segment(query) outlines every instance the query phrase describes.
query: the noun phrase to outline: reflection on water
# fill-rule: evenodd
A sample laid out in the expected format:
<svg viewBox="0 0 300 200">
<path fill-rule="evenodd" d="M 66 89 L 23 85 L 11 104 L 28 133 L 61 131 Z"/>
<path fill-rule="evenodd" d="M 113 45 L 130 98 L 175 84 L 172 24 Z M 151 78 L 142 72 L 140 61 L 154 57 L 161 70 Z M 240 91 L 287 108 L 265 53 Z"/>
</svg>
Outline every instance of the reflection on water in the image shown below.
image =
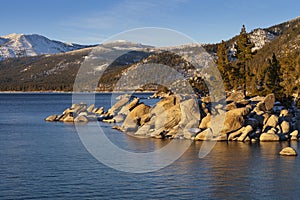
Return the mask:
<svg viewBox="0 0 300 200">
<path fill-rule="evenodd" d="M 300 157 L 286 157 L 277 155 L 281 148 L 292 145 L 300 153 L 298 142 L 269 142 L 261 143 L 219 142 L 205 158 L 199 160 L 198 155 L 202 142 L 194 142 L 181 158 L 171 165 L 153 173 L 137 174 L 125 173 L 114 170 L 100 163 L 89 154 L 80 141 L 74 126 L 61 123 L 47 123 L 42 120 L 47 115 L 60 112 L 71 104 L 70 95 L 20 95 L 6 95 L 0 94 L 0 103 L 1 114 L 0 123 L 0 199 L 83 199 L 91 198 L 104 199 L 251 199 L 297 199 L 300 195 L 299 187 L 300 183 Z M 121 148 L 135 152 L 144 152 L 153 151 L 167 145 L 170 140 L 162 140 L 135 138 L 111 129 L 111 125 L 101 125 L 107 132 L 107 137 Z M 106 95 L 100 96 L 101 101 L 109 102 Z"/>
</svg>

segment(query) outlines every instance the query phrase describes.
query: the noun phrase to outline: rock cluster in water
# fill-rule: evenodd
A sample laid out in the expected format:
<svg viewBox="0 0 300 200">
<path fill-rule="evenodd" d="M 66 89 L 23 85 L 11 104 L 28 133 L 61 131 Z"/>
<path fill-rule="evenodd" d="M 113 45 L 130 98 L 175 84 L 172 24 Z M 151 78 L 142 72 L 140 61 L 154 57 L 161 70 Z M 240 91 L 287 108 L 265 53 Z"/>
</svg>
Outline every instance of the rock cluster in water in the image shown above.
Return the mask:
<svg viewBox="0 0 300 200">
<path fill-rule="evenodd" d="M 204 97 L 196 100 L 190 96 L 177 95 L 173 94 L 165 95 L 155 106 L 151 107 L 141 102 L 139 98 L 132 98 L 128 95 L 123 95 L 118 102 L 105 112 L 103 108 L 96 108 L 94 104 L 88 106 L 84 103 L 74 104 L 59 115 L 53 115 L 46 118 L 45 121 L 80 122 L 99 121 L 119 124 L 113 127 L 114 128 L 124 132 L 130 132 L 138 136 L 145 136 L 157 138 L 165 138 L 201 140 L 215 140 L 222 141 L 226 140 L 239 141 L 271 141 L 298 140 L 299 136 L 298 132 L 300 128 L 300 116 L 297 109 L 286 109 L 278 102 L 276 102 L 274 94 L 270 94 L 265 97 L 256 97 L 249 99 L 245 99 L 244 95 L 240 92 L 231 94 L 226 100 L 226 103 L 212 106 L 209 97 Z M 213 132 L 212 123 L 212 117 L 218 114 L 224 114 L 224 124 L 220 132 Z"/>
<path fill-rule="evenodd" d="M 82 103 L 78 104 L 73 104 L 71 107 L 66 109 L 62 114 L 56 115 L 51 115 L 44 119 L 47 121 L 53 122 L 57 121 L 62 122 L 83 122 L 96 121 L 98 120 L 98 116 L 103 114 L 105 112 L 104 111 L 103 107 L 99 108 L 95 108 L 95 105 L 93 104 L 88 107 L 86 103 Z"/>
</svg>

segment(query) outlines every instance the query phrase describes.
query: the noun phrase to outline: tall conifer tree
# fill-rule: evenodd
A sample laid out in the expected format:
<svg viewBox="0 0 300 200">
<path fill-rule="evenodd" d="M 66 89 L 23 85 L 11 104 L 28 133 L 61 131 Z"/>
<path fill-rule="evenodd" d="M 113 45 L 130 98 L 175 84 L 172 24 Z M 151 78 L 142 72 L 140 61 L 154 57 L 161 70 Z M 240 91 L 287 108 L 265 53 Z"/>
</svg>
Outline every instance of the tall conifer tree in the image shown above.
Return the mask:
<svg viewBox="0 0 300 200">
<path fill-rule="evenodd" d="M 280 97 L 283 89 L 280 84 L 282 75 L 281 74 L 281 66 L 279 62 L 276 57 L 275 53 L 274 52 L 271 59 L 268 59 L 268 65 L 265 71 L 264 76 L 264 90 L 266 94 L 270 93 L 274 93 L 279 99 Z"/>
<path fill-rule="evenodd" d="M 248 69 L 247 71 L 247 61 L 251 59 L 253 55 L 252 49 L 254 46 L 254 45 L 251 41 L 246 31 L 245 25 L 243 25 L 241 29 L 241 31 L 239 35 L 235 46 L 236 50 L 237 63 L 238 67 L 238 77 L 237 77 L 240 81 L 240 83 L 243 87 L 243 91 L 246 96 L 246 89 L 247 91 L 246 85 L 248 80 L 250 80 L 250 73 Z"/>
<path fill-rule="evenodd" d="M 224 86 L 226 90 L 230 90 L 232 88 L 231 84 L 231 80 L 230 80 L 232 76 L 231 75 L 232 71 L 228 57 L 228 54 L 225 42 L 222 39 L 222 42 L 218 45 L 217 58 L 218 56 L 217 65 L 219 70 L 222 76 L 224 84 Z"/>
</svg>

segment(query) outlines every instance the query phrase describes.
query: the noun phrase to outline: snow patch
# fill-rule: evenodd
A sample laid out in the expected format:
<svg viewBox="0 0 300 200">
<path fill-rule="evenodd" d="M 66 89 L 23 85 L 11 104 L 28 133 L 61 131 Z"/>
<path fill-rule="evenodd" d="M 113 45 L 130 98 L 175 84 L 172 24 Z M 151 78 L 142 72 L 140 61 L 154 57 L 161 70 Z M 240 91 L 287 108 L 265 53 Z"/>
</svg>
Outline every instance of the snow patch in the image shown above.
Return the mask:
<svg viewBox="0 0 300 200">
<path fill-rule="evenodd" d="M 45 54 L 54 54 L 67 52 L 79 49 L 85 48 L 88 46 L 73 44 L 65 43 L 49 39 L 43 36 L 36 34 L 27 35 L 23 34 L 18 34 L 14 33 L 12 34 L 0 37 L 0 61 L 7 58 L 16 57 L 33 56 Z"/>
</svg>

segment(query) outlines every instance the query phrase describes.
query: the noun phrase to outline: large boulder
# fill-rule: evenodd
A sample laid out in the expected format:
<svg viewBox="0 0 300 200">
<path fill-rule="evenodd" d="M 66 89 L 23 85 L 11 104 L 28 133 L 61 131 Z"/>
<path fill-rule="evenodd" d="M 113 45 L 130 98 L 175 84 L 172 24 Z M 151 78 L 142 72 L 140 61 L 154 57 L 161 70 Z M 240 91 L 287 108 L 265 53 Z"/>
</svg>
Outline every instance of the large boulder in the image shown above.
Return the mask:
<svg viewBox="0 0 300 200">
<path fill-rule="evenodd" d="M 231 110 L 226 113 L 226 114 L 230 115 L 228 114 L 233 115 L 231 114 L 244 116 L 248 115 L 251 110 L 251 107 L 249 106 L 245 107 L 244 107 Z"/>
<path fill-rule="evenodd" d="M 281 122 L 280 127 L 280 132 L 283 134 L 288 134 L 290 131 L 290 123 L 289 122 L 284 120 L 284 121 Z"/>
<path fill-rule="evenodd" d="M 150 132 L 151 126 L 150 124 L 146 124 L 142 126 L 138 128 L 138 130 L 133 134 L 137 135 L 142 136 L 150 135 L 151 131 Z"/>
<path fill-rule="evenodd" d="M 150 107 L 142 103 L 138 105 L 127 115 L 127 116 L 122 125 L 122 129 L 127 130 L 133 130 L 135 131 L 138 127 L 139 126 L 143 125 L 147 120 L 149 117 L 149 115 Z"/>
<path fill-rule="evenodd" d="M 263 101 L 262 101 L 257 103 L 255 109 L 254 107 L 254 111 L 258 114 L 261 114 L 262 111 L 263 113 L 267 111 L 266 110 L 265 105 Z"/>
<path fill-rule="evenodd" d="M 235 140 L 236 137 L 240 136 L 245 129 L 245 127 L 243 127 L 235 131 L 228 134 L 228 140 Z"/>
<path fill-rule="evenodd" d="M 119 110 L 118 115 L 128 115 L 131 110 L 135 108 L 135 105 L 136 107 L 139 103 L 139 98 L 135 98 L 127 105 L 122 107 L 120 111 Z"/>
<path fill-rule="evenodd" d="M 237 106 L 236 102 L 232 102 L 228 104 L 227 104 L 225 108 L 225 110 L 228 110 L 226 111 L 232 110 L 237 108 Z"/>
<path fill-rule="evenodd" d="M 265 132 L 271 129 L 271 128 L 275 128 L 277 126 L 279 119 L 276 115 L 271 115 L 268 117 L 269 116 L 265 116 L 264 124 L 263 128 L 263 132 Z"/>
<path fill-rule="evenodd" d="M 45 117 L 45 121 L 50 121 L 51 122 L 56 121 L 58 115 L 52 115 L 48 116 L 46 119 Z"/>
<path fill-rule="evenodd" d="M 241 92 L 236 92 L 232 93 L 229 97 L 227 97 L 226 101 L 229 102 L 235 102 L 240 101 L 244 99 L 245 99 L 245 95 Z"/>
<path fill-rule="evenodd" d="M 293 120 L 293 114 L 288 111 L 287 109 L 284 109 L 280 111 L 279 117 L 284 120 L 290 122 L 294 121 Z"/>
<path fill-rule="evenodd" d="M 156 116 L 155 124 L 155 128 L 156 130 L 162 128 L 163 128 L 166 130 L 170 129 L 177 125 L 181 120 L 181 110 L 179 104 L 176 105 L 170 108 L 164 112 Z"/>
<path fill-rule="evenodd" d="M 250 108 L 249 107 L 245 107 L 243 108 L 239 108 L 228 111 L 225 116 L 224 126 L 222 132 L 225 134 L 227 134 L 235 131 L 239 129 L 244 126 L 244 122 L 245 122 L 244 116 L 245 116 L 250 112 Z"/>
<path fill-rule="evenodd" d="M 209 128 L 210 128 L 211 124 L 211 115 L 209 112 L 201 121 L 200 126 L 199 124 L 199 128 L 203 130 Z"/>
<path fill-rule="evenodd" d="M 195 138 L 194 139 L 194 140 L 205 141 L 212 141 L 210 140 L 219 141 L 227 141 L 227 135 L 225 134 L 217 134 L 217 135 L 213 133 L 212 129 L 209 128 L 197 134 Z"/>
<path fill-rule="evenodd" d="M 295 149 L 291 147 L 286 147 L 282 149 L 279 154 L 281 155 L 288 156 L 297 156 L 297 153 Z"/>
<path fill-rule="evenodd" d="M 86 111 L 87 107 L 87 104 L 83 102 L 82 102 L 78 104 L 74 104 L 71 106 L 72 107 L 68 109 L 63 112 L 63 114 L 67 114 L 71 112 L 75 114 L 78 114 L 82 112 Z"/>
<path fill-rule="evenodd" d="M 170 95 L 172 96 L 169 96 L 161 100 L 152 108 L 150 112 L 152 114 L 150 115 L 155 115 L 157 116 L 174 106 L 180 104 L 180 98 L 174 95 Z"/>
<path fill-rule="evenodd" d="M 94 111 L 95 106 L 96 105 L 92 104 L 87 108 L 87 112 L 89 113 L 92 113 L 93 109 Z"/>
<path fill-rule="evenodd" d="M 186 139 L 190 139 L 195 136 L 194 135 L 194 134 L 189 131 L 188 130 L 188 129 L 198 127 L 199 124 L 200 114 L 197 102 L 193 99 L 188 99 L 190 100 L 186 100 L 180 103 L 180 113 L 181 115 L 179 124 L 178 124 L 180 128 L 183 132 L 184 136 Z"/>
<path fill-rule="evenodd" d="M 251 101 L 249 100 L 243 99 L 245 100 L 243 100 L 236 102 L 237 107 L 244 107 L 250 104 Z"/>
<path fill-rule="evenodd" d="M 74 122 L 74 117 L 71 115 L 67 115 L 63 120 L 63 122 Z"/>
<path fill-rule="evenodd" d="M 98 108 L 96 108 L 93 110 L 93 114 L 94 113 L 98 115 L 102 115 L 104 112 L 104 108 L 102 107 Z"/>
<path fill-rule="evenodd" d="M 274 94 L 270 94 L 268 95 L 261 101 L 257 103 L 255 109 L 254 107 L 254 111 L 258 114 L 261 114 L 262 111 L 262 113 L 265 112 L 269 112 L 273 109 L 275 102 L 275 96 Z"/>
<path fill-rule="evenodd" d="M 74 122 L 84 122 L 82 123 L 88 122 L 88 120 L 86 116 L 81 115 L 77 116 L 74 120 Z"/>
<path fill-rule="evenodd" d="M 274 141 L 279 141 L 280 138 L 279 137 L 277 134 L 268 132 L 269 133 L 263 133 L 261 134 L 259 139 L 261 142 Z"/>
<path fill-rule="evenodd" d="M 87 116 L 88 114 L 88 112 L 81 112 L 76 116 Z"/>
<path fill-rule="evenodd" d="M 62 114 L 60 115 L 58 115 L 56 119 L 58 121 L 63 122 L 64 118 L 68 115 Z"/>
<path fill-rule="evenodd" d="M 125 97 L 123 98 L 117 102 L 108 110 L 108 114 L 112 115 L 114 116 L 123 106 L 127 104 L 130 99 L 129 97 Z"/>
<path fill-rule="evenodd" d="M 126 106 L 129 111 L 130 109 L 130 111 L 139 104 L 140 99 L 139 98 L 135 98 Z"/>
<path fill-rule="evenodd" d="M 163 99 L 156 104 L 156 106 L 151 109 L 149 117 L 151 118 L 149 122 L 146 123 L 149 124 L 153 127 L 154 130 L 151 136 L 156 137 L 162 137 L 166 136 L 161 134 L 166 134 L 172 129 L 179 123 L 181 119 L 180 98 L 180 97 L 173 95 L 172 95 Z"/>
<path fill-rule="evenodd" d="M 113 117 L 113 118 L 115 122 L 115 123 L 119 123 L 124 121 L 125 119 L 125 115 L 119 114 L 118 115 Z"/>
<path fill-rule="evenodd" d="M 238 139 L 238 141 L 244 141 L 249 134 L 253 131 L 253 127 L 251 125 L 247 125 L 243 131 L 242 132 L 242 133 Z"/>
<path fill-rule="evenodd" d="M 272 94 L 267 95 L 265 98 L 263 102 L 265 106 L 266 111 L 271 111 L 274 106 L 275 102 L 275 96 L 272 92 Z"/>
<path fill-rule="evenodd" d="M 223 126 L 222 132 L 227 134 L 235 131 L 241 128 L 244 124 L 244 120 L 243 116 L 237 115 L 226 115 L 224 123 L 224 128 Z"/>
<path fill-rule="evenodd" d="M 291 140 L 298 140 L 298 132 L 299 134 L 298 130 L 294 130 L 290 135 L 291 136 Z"/>
<path fill-rule="evenodd" d="M 258 110 L 266 112 L 268 112 L 272 110 L 274 106 L 275 102 L 275 96 L 272 92 L 272 94 L 268 94 L 264 99 L 264 100 L 260 102 L 255 106 L 259 109 Z"/>
<path fill-rule="evenodd" d="M 213 138 L 213 134 L 211 129 L 209 128 L 201 132 L 196 135 L 195 140 L 204 141 L 208 140 L 212 140 Z"/>
<path fill-rule="evenodd" d="M 280 111 L 280 115 L 278 116 L 282 117 L 286 117 L 290 115 L 289 111 L 287 109 L 283 109 Z"/>
</svg>

